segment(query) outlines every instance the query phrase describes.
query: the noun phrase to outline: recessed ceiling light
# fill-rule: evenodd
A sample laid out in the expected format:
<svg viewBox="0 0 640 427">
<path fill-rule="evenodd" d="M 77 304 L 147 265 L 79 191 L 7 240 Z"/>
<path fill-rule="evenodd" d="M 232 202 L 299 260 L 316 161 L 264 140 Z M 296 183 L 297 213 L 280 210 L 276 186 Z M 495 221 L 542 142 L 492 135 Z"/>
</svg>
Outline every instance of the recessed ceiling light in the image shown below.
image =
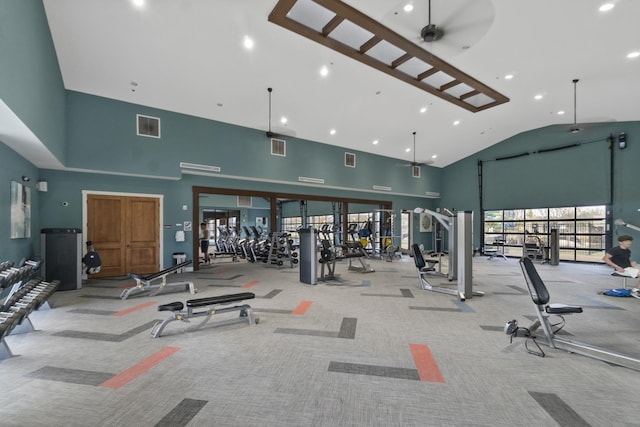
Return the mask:
<svg viewBox="0 0 640 427">
<path fill-rule="evenodd" d="M 407 148 L 406 147 L 405 152 L 407 152 L 407 153 L 411 151 L 411 148 Z"/>
<path fill-rule="evenodd" d="M 453 122 L 453 125 L 456 126 L 460 124 L 460 120 L 457 120 Z"/>
<path fill-rule="evenodd" d="M 566 112 L 561 110 L 556 113 L 559 115 L 564 115 L 565 113 Z"/>
<path fill-rule="evenodd" d="M 280 121 L 281 121 L 282 124 L 286 124 L 288 121 L 288 119 L 287 118 L 283 116 Z"/>
<path fill-rule="evenodd" d="M 534 96 L 535 101 L 536 100 L 539 100 L 543 98 L 543 95 L 542 94 L 538 94 Z"/>
<path fill-rule="evenodd" d="M 244 37 L 243 44 L 246 49 L 250 50 L 254 47 L 254 43 L 253 39 L 246 35 Z"/>
<path fill-rule="evenodd" d="M 604 12 L 608 11 L 614 8 L 615 4 L 613 3 L 604 3 L 599 7 L 599 11 Z"/>
<path fill-rule="evenodd" d="M 142 8 L 144 5 L 144 0 L 133 0 L 132 2 L 134 6 L 139 7 L 137 8 Z"/>
<path fill-rule="evenodd" d="M 374 145 L 376 145 L 380 142 L 378 140 L 374 140 L 372 143 Z"/>
<path fill-rule="evenodd" d="M 503 77 L 507 80 L 509 80 L 513 78 L 515 76 L 512 74 L 508 74 Z"/>
<path fill-rule="evenodd" d="M 336 134 L 336 130 L 335 129 L 331 129 L 329 133 L 331 134 L 329 135 L 334 135 Z"/>
<path fill-rule="evenodd" d="M 425 113 L 427 111 L 427 107 L 423 107 L 420 109 L 420 113 Z"/>
<path fill-rule="evenodd" d="M 320 75 L 324 77 L 328 75 L 329 71 L 329 70 L 327 66 L 322 66 L 320 70 Z"/>
<path fill-rule="evenodd" d="M 432 159 L 436 159 L 437 157 L 437 155 L 435 154 L 431 156 Z"/>
<path fill-rule="evenodd" d="M 405 12 L 411 12 L 414 8 L 415 7 L 411 4 L 406 4 L 403 9 L 404 9 Z"/>
<path fill-rule="evenodd" d="M 632 59 L 640 56 L 640 51 L 634 51 L 627 54 L 627 58 Z"/>
</svg>

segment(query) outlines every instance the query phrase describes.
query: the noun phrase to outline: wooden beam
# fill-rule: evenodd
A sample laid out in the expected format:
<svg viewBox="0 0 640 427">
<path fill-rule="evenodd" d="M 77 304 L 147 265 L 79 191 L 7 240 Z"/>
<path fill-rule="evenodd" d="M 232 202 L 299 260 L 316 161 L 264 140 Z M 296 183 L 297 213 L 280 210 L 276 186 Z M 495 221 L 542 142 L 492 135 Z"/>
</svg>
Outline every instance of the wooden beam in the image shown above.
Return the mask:
<svg viewBox="0 0 640 427">
<path fill-rule="evenodd" d="M 328 36 L 334 29 L 344 21 L 344 18 L 337 15 L 332 19 L 323 27 L 322 32 L 323 36 Z"/>
<path fill-rule="evenodd" d="M 410 53 L 405 53 L 405 54 L 401 56 L 392 62 L 391 66 L 392 68 L 396 68 L 402 64 L 413 58 L 413 55 L 409 54 Z"/>
</svg>

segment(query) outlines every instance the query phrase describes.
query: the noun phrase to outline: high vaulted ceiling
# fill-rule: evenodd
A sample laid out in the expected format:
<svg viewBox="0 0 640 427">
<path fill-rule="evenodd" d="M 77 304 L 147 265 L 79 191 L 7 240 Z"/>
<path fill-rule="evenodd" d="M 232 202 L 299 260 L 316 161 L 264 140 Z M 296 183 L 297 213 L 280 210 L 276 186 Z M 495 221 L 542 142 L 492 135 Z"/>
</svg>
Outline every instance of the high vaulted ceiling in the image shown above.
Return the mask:
<svg viewBox="0 0 640 427">
<path fill-rule="evenodd" d="M 416 160 L 443 167 L 521 132 L 554 124 L 567 124 L 567 133 L 574 120 L 574 79 L 578 77 L 576 114 L 578 123 L 639 120 L 640 105 L 640 57 L 627 58 L 628 53 L 640 50 L 640 0 L 610 0 L 616 7 L 606 12 L 598 11 L 604 0 L 432 0 L 431 21 L 446 32 L 440 41 L 424 42 L 419 34 L 428 21 L 428 0 L 347 0 L 347 4 L 508 98 L 509 102 L 475 113 L 442 99 L 268 21 L 277 0 L 144 0 L 141 8 L 131 0 L 43 0 L 64 80 L 67 89 L 263 130 L 269 128 L 268 87 L 272 87 L 272 130 L 283 134 L 409 161 L 413 160 L 413 131 L 417 132 Z M 251 50 L 244 46 L 246 37 L 254 41 Z M 415 6 L 411 12 L 404 11 L 406 3 Z M 329 73 L 323 77 L 319 72 L 324 65 Z M 288 119 L 285 126 L 279 121 L 282 116 Z"/>
</svg>

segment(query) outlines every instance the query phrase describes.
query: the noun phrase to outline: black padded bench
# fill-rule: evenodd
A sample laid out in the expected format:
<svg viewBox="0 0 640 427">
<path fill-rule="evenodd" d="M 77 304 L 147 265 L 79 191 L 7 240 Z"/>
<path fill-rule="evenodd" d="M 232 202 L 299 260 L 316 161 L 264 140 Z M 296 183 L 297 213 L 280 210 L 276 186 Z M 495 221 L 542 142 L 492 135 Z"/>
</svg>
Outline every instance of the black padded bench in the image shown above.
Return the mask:
<svg viewBox="0 0 640 427">
<path fill-rule="evenodd" d="M 219 307 L 255 298 L 255 294 L 248 292 L 240 293 L 209 297 L 190 300 L 186 301 L 187 310 L 183 312 L 185 305 L 181 302 L 173 302 L 158 306 L 158 311 L 168 311 L 172 313 L 172 316 L 156 324 L 153 328 L 151 334 L 153 338 L 160 337 L 164 329 L 170 322 L 178 320 L 189 323 L 189 319 L 199 317 L 204 317 L 203 321 L 197 325 L 186 330 L 190 331 L 198 329 L 208 322 L 212 315 L 235 311 L 239 311 L 239 318 L 242 319 L 246 318 L 251 326 L 259 323 L 259 318 L 254 318 L 251 306 L 247 304 L 242 304 L 229 307 Z M 198 311 L 196 309 L 206 307 L 206 309 Z"/>
<path fill-rule="evenodd" d="M 129 272 L 128 276 L 136 281 L 136 286 L 124 290 L 120 296 L 124 301 L 131 295 L 148 291 L 152 292 L 148 295 L 152 296 L 157 294 L 169 286 L 184 286 L 185 290 L 189 290 L 191 294 L 195 294 L 196 292 L 193 282 L 189 281 L 175 282 L 167 283 L 167 277 L 168 275 L 176 272 L 192 263 L 191 259 L 163 270 L 146 275 L 140 275 Z"/>
</svg>

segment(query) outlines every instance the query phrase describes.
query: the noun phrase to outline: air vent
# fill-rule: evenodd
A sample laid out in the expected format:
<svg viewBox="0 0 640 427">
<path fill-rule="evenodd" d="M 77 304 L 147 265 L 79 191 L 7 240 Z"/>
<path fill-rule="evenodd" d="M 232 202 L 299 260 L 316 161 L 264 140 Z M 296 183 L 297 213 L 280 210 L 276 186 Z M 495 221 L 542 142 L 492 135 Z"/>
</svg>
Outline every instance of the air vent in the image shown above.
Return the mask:
<svg viewBox="0 0 640 427">
<path fill-rule="evenodd" d="M 220 172 L 221 170 L 220 166 L 216 166 L 197 164 L 184 162 L 180 162 L 180 167 L 184 169 L 191 169 L 207 171 L 214 172 Z"/>
<path fill-rule="evenodd" d="M 425 192 L 426 196 L 432 198 L 438 198 L 440 197 L 440 193 L 438 192 Z"/>
<path fill-rule="evenodd" d="M 240 207 L 252 207 L 252 197 L 250 196 L 237 196 L 237 206 Z"/>
<path fill-rule="evenodd" d="M 412 176 L 415 178 L 420 178 L 421 171 L 421 167 L 419 166 L 412 166 Z"/>
<path fill-rule="evenodd" d="M 350 167 L 355 168 L 356 166 L 356 155 L 353 153 L 345 152 L 345 158 L 344 163 L 345 167 Z"/>
<path fill-rule="evenodd" d="M 304 177 L 298 177 L 298 181 L 302 182 L 315 183 L 320 184 L 324 184 L 325 180 L 320 178 Z"/>
<path fill-rule="evenodd" d="M 391 187 L 385 186 L 373 185 L 373 189 L 375 190 L 384 191 L 391 191 L 392 189 Z"/>
<path fill-rule="evenodd" d="M 155 117 L 146 116 L 138 114 L 136 116 L 137 131 L 137 135 L 156 138 L 160 138 L 160 119 Z"/>
<path fill-rule="evenodd" d="M 271 141 L 271 153 L 272 155 L 281 156 L 286 156 L 286 142 L 285 140 L 272 138 Z"/>
</svg>

